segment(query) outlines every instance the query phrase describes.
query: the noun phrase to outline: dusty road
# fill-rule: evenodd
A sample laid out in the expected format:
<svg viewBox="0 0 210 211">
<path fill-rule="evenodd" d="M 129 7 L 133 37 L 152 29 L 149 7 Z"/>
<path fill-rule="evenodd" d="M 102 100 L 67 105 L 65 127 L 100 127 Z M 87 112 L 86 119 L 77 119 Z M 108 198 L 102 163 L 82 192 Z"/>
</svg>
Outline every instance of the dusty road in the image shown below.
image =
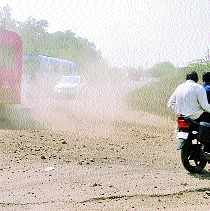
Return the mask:
<svg viewBox="0 0 210 211">
<path fill-rule="evenodd" d="M 166 118 L 128 109 L 121 104 L 118 95 L 122 85 L 116 93 L 111 89 L 97 89 L 96 93 L 84 96 L 83 100 L 53 102 L 47 106 L 31 107 L 32 117 L 46 129 L 32 130 L 0 130 L 1 158 L 0 174 L 1 178 L 1 210 L 110 210 L 210 210 L 210 198 L 208 190 L 210 189 L 210 169 L 208 165 L 202 174 L 190 174 L 182 167 L 180 159 L 180 152 L 175 150 L 175 141 L 173 133 L 175 126 L 174 122 Z"/>
</svg>

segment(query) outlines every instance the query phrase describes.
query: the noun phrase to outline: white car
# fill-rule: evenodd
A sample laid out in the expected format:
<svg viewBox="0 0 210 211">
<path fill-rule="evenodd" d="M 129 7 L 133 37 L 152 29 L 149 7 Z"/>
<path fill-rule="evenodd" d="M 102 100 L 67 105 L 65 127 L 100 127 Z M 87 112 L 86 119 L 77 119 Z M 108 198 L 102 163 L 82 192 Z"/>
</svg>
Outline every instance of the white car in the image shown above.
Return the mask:
<svg viewBox="0 0 210 211">
<path fill-rule="evenodd" d="M 63 76 L 60 81 L 56 84 L 55 89 L 55 91 L 58 97 L 60 96 L 61 98 L 62 96 L 69 97 L 77 97 L 81 96 L 83 90 L 84 82 L 84 78 L 81 76 L 74 75 L 71 75 L 67 76 Z"/>
</svg>

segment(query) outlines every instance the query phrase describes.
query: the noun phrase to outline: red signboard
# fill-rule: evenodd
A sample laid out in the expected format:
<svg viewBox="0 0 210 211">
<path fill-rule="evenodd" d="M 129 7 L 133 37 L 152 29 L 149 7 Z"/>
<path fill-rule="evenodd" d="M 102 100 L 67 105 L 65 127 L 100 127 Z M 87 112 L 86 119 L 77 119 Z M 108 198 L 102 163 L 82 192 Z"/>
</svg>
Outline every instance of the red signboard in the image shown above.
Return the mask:
<svg viewBox="0 0 210 211">
<path fill-rule="evenodd" d="M 17 104 L 21 103 L 21 86 L 22 66 L 22 41 L 20 36 L 16 33 L 5 29 L 1 29 L 0 32 L 0 104 Z"/>
</svg>

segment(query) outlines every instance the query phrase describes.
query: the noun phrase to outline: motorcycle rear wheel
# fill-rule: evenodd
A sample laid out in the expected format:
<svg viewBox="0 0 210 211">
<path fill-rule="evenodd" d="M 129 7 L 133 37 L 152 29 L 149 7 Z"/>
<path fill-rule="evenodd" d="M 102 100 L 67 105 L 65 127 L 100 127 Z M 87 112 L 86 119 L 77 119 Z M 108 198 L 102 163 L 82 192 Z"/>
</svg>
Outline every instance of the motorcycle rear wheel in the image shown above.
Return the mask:
<svg viewBox="0 0 210 211">
<path fill-rule="evenodd" d="M 183 165 L 185 169 L 191 173 L 198 173 L 202 172 L 202 171 L 205 167 L 207 163 L 207 160 L 201 156 L 200 155 L 200 149 L 195 147 L 191 147 L 194 145 L 185 145 L 181 150 L 181 160 Z"/>
</svg>

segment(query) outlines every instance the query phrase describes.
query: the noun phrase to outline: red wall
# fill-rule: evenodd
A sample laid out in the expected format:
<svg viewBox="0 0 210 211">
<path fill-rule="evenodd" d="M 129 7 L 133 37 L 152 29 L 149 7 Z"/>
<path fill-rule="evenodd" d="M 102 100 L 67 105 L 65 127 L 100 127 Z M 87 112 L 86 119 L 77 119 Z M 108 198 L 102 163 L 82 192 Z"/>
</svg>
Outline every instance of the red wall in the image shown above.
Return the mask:
<svg viewBox="0 0 210 211">
<path fill-rule="evenodd" d="M 1 58 L 0 65 L 0 104 L 17 104 L 21 103 L 21 87 L 22 65 L 22 41 L 20 36 L 16 33 L 5 29 L 1 29 L 3 30 L 0 30 L 0 60 Z M 5 54 L 6 50 L 4 49 L 11 49 L 7 51 L 12 53 L 10 57 L 10 54 Z M 9 61 L 8 63 L 6 62 Z"/>
</svg>

